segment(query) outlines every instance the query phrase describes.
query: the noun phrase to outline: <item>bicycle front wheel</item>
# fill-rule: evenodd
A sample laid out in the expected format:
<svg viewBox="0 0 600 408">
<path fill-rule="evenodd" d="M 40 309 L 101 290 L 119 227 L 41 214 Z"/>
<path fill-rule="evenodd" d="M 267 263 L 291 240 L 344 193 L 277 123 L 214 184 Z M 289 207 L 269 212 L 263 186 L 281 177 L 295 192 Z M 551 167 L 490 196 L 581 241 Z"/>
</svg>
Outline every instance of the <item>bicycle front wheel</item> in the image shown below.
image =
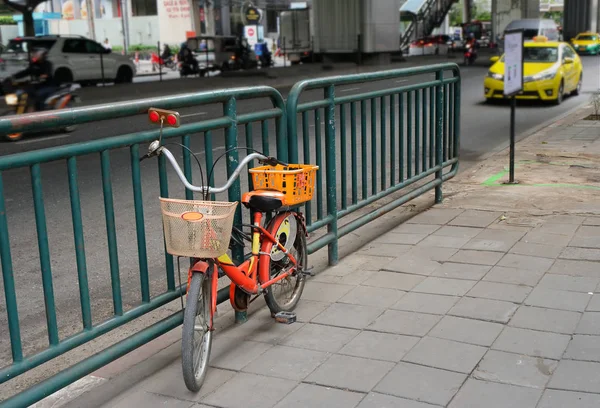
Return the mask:
<svg viewBox="0 0 600 408">
<path fill-rule="evenodd" d="M 187 388 L 191 391 L 196 392 L 200 390 L 206 375 L 211 348 L 212 340 L 212 331 L 210 331 L 211 288 L 210 281 L 205 274 L 199 273 L 194 273 L 188 291 L 182 331 L 182 368 L 184 380 Z"/>
</svg>

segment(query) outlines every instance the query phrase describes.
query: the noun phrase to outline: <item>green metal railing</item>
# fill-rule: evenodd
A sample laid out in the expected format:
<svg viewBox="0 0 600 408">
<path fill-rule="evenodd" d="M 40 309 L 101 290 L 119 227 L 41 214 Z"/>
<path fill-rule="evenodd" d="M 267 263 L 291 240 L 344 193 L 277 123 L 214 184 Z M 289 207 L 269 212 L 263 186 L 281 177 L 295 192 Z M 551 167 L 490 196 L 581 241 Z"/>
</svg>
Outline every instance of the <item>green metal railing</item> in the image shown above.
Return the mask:
<svg viewBox="0 0 600 408">
<path fill-rule="evenodd" d="M 460 70 L 456 64 L 448 63 L 429 66 L 307 80 L 296 83 L 286 100 L 290 162 L 297 162 L 302 150 L 304 163 L 315 163 L 320 166 L 317 176 L 317 193 L 312 202 L 307 204 L 305 210 L 309 233 L 327 227 L 327 232 L 309 243 L 309 254 L 327 245 L 330 266 L 338 262 L 338 239 L 429 190 L 434 189 L 436 203 L 442 200 L 442 183 L 456 174 L 458 169 L 460 110 Z M 336 95 L 336 87 L 373 82 L 387 80 L 384 89 L 344 96 Z M 363 214 L 339 227 L 340 219 L 402 189 L 402 195 L 396 195 L 392 201 L 375 210 Z M 322 99 L 301 102 L 303 92 L 318 89 L 323 95 Z M 389 88 L 390 79 L 405 85 Z M 409 186 L 418 186 L 407 192 Z M 297 136 L 302 135 L 301 144 Z M 325 148 L 323 164 L 323 143 Z"/>
<path fill-rule="evenodd" d="M 173 257 L 164 251 L 167 290 L 155 296 L 150 296 L 150 282 L 142 188 L 142 179 L 139 158 L 149 142 L 158 138 L 159 129 L 136 133 L 47 149 L 0 157 L 0 255 L 13 363 L 0 369 L 0 384 L 38 366 L 164 305 L 180 297 L 184 291 L 176 284 Z M 206 170 L 213 165 L 213 132 L 223 129 L 227 162 L 227 175 L 231 175 L 238 163 L 238 152 L 230 149 L 238 146 L 238 126 L 244 126 L 248 147 L 252 147 L 252 124 L 258 122 L 262 132 L 263 150 L 268 152 L 269 132 L 269 121 L 275 121 L 275 136 L 278 157 L 287 160 L 287 149 L 284 102 L 279 92 L 269 87 L 252 87 L 95 106 L 78 109 L 12 117 L 0 120 L 0 134 L 13 132 L 60 128 L 70 125 L 129 116 L 146 112 L 152 105 L 168 109 L 219 103 L 223 108 L 223 115 L 217 118 L 166 129 L 162 134 L 166 142 L 179 137 L 182 145 L 189 148 L 192 134 L 204 133 Z M 28 169 L 30 173 L 49 347 L 28 357 L 23 352 L 14 270 L 16 260 L 12 258 L 9 231 L 11 217 L 6 208 L 6 196 L 3 175 L 11 169 Z M 82 330 L 64 339 L 59 336 L 50 249 L 42 179 L 42 164 L 57 161 L 66 161 L 82 322 Z M 78 159 L 89 154 L 96 154 L 100 162 L 97 179 L 101 181 L 101 187 L 104 200 L 104 219 L 111 284 L 114 316 L 96 325 L 92 325 L 92 312 L 78 178 Z M 141 303 L 129 310 L 124 310 L 116 228 L 114 201 L 111 174 L 111 152 L 124 148 L 129 150 L 136 231 Z M 117 344 L 1 403 L 2 407 L 25 407 L 37 401 L 141 345 L 181 324 L 184 316 L 180 311 Z M 272 109 L 246 114 L 237 114 L 236 103 L 239 99 L 268 98 L 272 101 Z M 169 190 L 166 163 L 164 158 L 158 160 L 160 196 L 169 197 Z M 182 148 L 184 173 L 192 181 L 192 158 L 189 150 Z M 229 201 L 239 201 L 241 194 L 239 179 L 228 192 Z M 220 303 L 228 298 L 228 287 L 218 293 Z M 243 256 L 243 247 L 234 250 L 234 257 Z M 241 210 L 238 206 L 236 222 L 241 224 Z M 185 191 L 186 199 L 193 199 L 193 192 Z"/>
<path fill-rule="evenodd" d="M 337 243 L 339 238 L 406 202 L 434 188 L 437 202 L 442 198 L 442 183 L 456 174 L 458 167 L 460 100 L 460 74 L 456 64 L 443 64 L 428 67 L 301 81 L 292 88 L 286 105 L 278 91 L 269 87 L 240 88 L 87 107 L 0 119 L 0 134 L 60 128 L 64 126 L 145 114 L 150 107 L 170 109 L 220 103 L 223 113 L 217 117 L 166 129 L 163 136 L 166 142 L 181 141 L 184 174 L 192 181 L 192 156 L 188 148 L 201 139 L 207 169 L 215 162 L 215 141 L 222 141 L 227 155 L 226 171 L 228 176 L 238 164 L 238 153 L 231 148 L 262 144 L 262 151 L 269 155 L 269 145 L 275 140 L 278 158 L 287 162 L 318 163 L 317 191 L 313 200 L 305 206 L 307 224 L 316 237 L 309 244 L 310 253 L 328 245 L 330 264 L 337 263 Z M 147 241 L 148 227 L 157 224 L 145 204 L 143 185 L 145 172 L 138 160 L 147 144 L 159 136 L 159 129 L 0 157 L 0 256 L 13 364 L 0 368 L 1 384 L 162 307 L 180 297 L 184 291 L 176 282 L 174 259 L 164 251 L 164 242 Z M 17 222 L 7 205 L 13 186 L 4 183 L 15 171 L 28 172 L 37 243 L 31 244 L 38 252 L 48 343 L 44 350 L 26 356 L 22 335 L 23 316 L 19 317 L 16 271 L 20 259 L 14 259 L 10 233 Z M 65 212 L 71 223 L 75 266 L 70 276 L 75 277 L 80 300 L 81 331 L 61 337 L 55 292 L 58 267 L 52 263 L 52 229 L 48 226 L 43 178 L 47 167 L 56 163 L 64 165 L 67 171 L 66 184 L 70 206 Z M 181 324 L 183 314 L 179 311 L 1 403 L 1 407 L 25 407 L 39 400 Z M 131 216 L 136 241 L 126 256 L 135 259 L 135 267 L 124 271 L 114 193 L 124 194 L 111 164 L 115 157 L 125 159 L 129 166 Z M 84 227 L 88 220 L 82 198 L 92 180 L 99 191 L 101 214 L 97 215 L 105 233 L 105 247 L 93 247 L 94 252 L 105 252 L 109 259 L 104 270 L 98 270 L 90 260 Z M 112 316 L 94 325 L 89 272 L 110 278 L 106 285 L 112 301 Z M 123 293 L 125 273 L 132 273 L 138 278 L 140 303 L 128 308 Z M 379 80 L 387 81 L 381 90 L 338 96 L 335 92 L 340 86 L 372 82 L 375 89 Z M 250 113 L 240 113 L 237 103 L 240 99 L 270 99 L 270 108 Z M 158 188 L 161 196 L 169 197 L 169 173 L 164 158 L 158 158 Z M 159 250 L 159 278 L 167 290 L 152 294 L 152 257 Z M 239 180 L 228 192 L 227 200 L 240 201 L 241 189 Z M 94 166 L 94 178 L 85 185 L 83 166 Z M 381 199 L 389 201 L 375 210 L 366 212 L 367 206 Z M 323 93 L 316 100 L 302 101 L 313 89 Z M 218 303 L 228 300 L 228 288 L 219 291 Z M 235 247 L 233 256 L 239 260 L 244 248 Z M 235 222 L 240 224 L 242 216 L 239 206 Z M 260 128 L 260 137 L 253 138 L 254 127 Z M 192 199 L 194 193 L 185 190 L 185 198 Z M 341 226 L 340 220 L 346 216 L 350 221 Z"/>
</svg>

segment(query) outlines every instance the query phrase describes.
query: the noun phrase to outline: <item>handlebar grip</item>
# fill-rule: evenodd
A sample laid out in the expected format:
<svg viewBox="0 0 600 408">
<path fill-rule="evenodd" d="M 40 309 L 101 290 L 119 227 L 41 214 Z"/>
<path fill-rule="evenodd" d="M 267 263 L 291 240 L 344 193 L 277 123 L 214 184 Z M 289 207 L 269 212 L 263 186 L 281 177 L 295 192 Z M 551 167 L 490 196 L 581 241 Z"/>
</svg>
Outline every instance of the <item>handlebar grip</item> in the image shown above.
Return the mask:
<svg viewBox="0 0 600 408">
<path fill-rule="evenodd" d="M 260 161 L 271 166 L 275 166 L 278 164 L 284 166 L 288 166 L 288 164 L 278 160 L 277 158 L 273 157 L 267 157 L 267 158 Z"/>
<path fill-rule="evenodd" d="M 139 162 L 141 162 L 146 159 L 150 157 L 150 154 L 146 154 L 144 155 L 139 158 Z"/>
</svg>

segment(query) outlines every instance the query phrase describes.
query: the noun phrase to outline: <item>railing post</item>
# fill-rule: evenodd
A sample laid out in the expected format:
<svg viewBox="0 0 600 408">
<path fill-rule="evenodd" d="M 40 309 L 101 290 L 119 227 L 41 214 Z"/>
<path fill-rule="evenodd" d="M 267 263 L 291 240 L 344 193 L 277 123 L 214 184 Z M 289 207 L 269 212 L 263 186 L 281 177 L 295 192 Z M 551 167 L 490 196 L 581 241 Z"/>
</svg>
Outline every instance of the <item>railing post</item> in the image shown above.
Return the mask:
<svg viewBox="0 0 600 408">
<path fill-rule="evenodd" d="M 330 102 L 325 109 L 325 150 L 327 197 L 327 215 L 332 218 L 328 224 L 328 234 L 334 234 L 335 240 L 328 245 L 328 257 L 329 265 L 335 265 L 338 261 L 337 213 L 337 196 L 336 157 L 335 140 L 336 136 L 335 119 L 335 90 L 334 85 L 330 85 L 325 88 L 325 98 Z"/>
<path fill-rule="evenodd" d="M 436 80 L 439 81 L 436 91 L 435 117 L 436 123 L 435 137 L 436 149 L 436 158 L 435 163 L 439 168 L 435 176 L 441 183 L 435 188 L 435 203 L 441 203 L 443 198 L 442 191 L 443 169 L 443 150 L 444 114 L 443 116 L 444 109 L 443 105 L 444 99 L 443 70 L 436 71 Z"/>
<path fill-rule="evenodd" d="M 237 136 L 238 138 L 237 125 L 237 103 L 235 97 L 230 97 L 223 105 L 223 114 L 228 117 L 231 121 L 230 125 L 225 130 L 225 146 L 227 153 L 226 157 L 227 161 L 227 175 L 229 179 L 239 164 L 238 150 L 234 149 L 238 146 Z M 241 193 L 240 181 L 237 179 L 228 190 L 228 200 L 231 202 L 240 201 Z M 243 261 L 244 255 L 242 246 L 235 242 L 232 251 L 232 255 L 233 261 L 240 265 Z M 243 323 L 247 321 L 247 311 L 235 311 L 235 319 L 236 323 Z M 237 206 L 234 219 L 234 225 L 241 226 L 242 220 L 241 207 Z"/>
</svg>

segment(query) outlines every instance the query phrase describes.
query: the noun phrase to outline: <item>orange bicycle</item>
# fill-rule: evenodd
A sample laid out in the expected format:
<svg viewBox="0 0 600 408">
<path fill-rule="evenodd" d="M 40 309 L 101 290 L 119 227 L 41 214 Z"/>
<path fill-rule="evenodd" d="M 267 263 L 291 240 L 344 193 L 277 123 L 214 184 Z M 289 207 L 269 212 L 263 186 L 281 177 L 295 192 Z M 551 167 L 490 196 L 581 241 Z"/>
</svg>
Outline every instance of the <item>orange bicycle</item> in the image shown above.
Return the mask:
<svg viewBox="0 0 600 408">
<path fill-rule="evenodd" d="M 314 192 L 315 176 L 318 166 L 284 163 L 260 153 L 251 153 L 242 160 L 224 186 L 218 188 L 191 185 L 173 155 L 158 139 L 151 143 L 144 158 L 162 155 L 167 159 L 186 188 L 203 195 L 203 201 L 160 198 L 167 252 L 173 255 L 192 258 L 193 262 L 188 272 L 187 295 L 182 332 L 182 365 L 184 381 L 188 389 L 195 392 L 200 389 L 206 375 L 212 342 L 213 318 L 216 308 L 218 271 L 219 267 L 230 280 L 230 302 L 235 310 L 246 310 L 251 296 L 263 294 L 272 315 L 293 310 L 300 299 L 308 272 L 307 265 L 306 227 L 302 214 L 293 208 L 311 199 Z M 233 183 L 251 160 L 258 160 L 263 166 L 250 169 L 254 190 L 243 194 L 241 201 L 252 213 L 252 224 L 241 226 L 250 228 L 251 235 L 232 225 L 237 203 L 209 201 L 210 194 L 225 192 Z M 240 265 L 236 265 L 226 253 L 232 240 L 239 243 L 239 237 L 251 242 L 251 252 Z M 179 115 L 175 112 L 151 109 L 149 113 L 151 122 L 179 126 Z M 266 212 L 276 212 L 275 216 L 263 227 Z M 283 299 L 277 297 L 274 289 L 276 285 L 282 287 Z"/>
</svg>

